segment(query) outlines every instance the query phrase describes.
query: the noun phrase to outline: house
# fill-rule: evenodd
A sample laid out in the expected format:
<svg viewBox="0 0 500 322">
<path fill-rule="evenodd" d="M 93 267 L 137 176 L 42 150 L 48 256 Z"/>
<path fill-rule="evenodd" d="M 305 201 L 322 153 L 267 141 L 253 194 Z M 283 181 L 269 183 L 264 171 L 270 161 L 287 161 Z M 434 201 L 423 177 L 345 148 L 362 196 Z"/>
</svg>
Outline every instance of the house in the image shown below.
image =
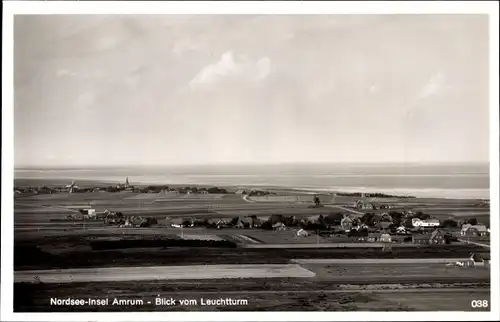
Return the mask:
<svg viewBox="0 0 500 322">
<path fill-rule="evenodd" d="M 406 228 L 403 226 L 401 226 L 396 229 L 396 233 L 401 234 L 406 234 Z"/>
<path fill-rule="evenodd" d="M 96 210 L 93 208 L 90 208 L 86 209 L 79 209 L 79 212 L 83 215 L 85 219 L 96 218 Z"/>
<path fill-rule="evenodd" d="M 466 224 L 462 226 L 462 228 L 461 233 L 460 231 L 461 236 L 472 237 L 483 236 L 487 236 L 489 235 L 488 230 L 485 225 L 474 225 Z"/>
<path fill-rule="evenodd" d="M 440 221 L 436 219 L 420 220 L 422 219 L 416 218 L 412 218 L 412 223 L 413 227 L 420 227 L 424 228 L 431 227 L 436 227 L 440 226 Z"/>
<path fill-rule="evenodd" d="M 215 224 L 217 228 L 217 229 L 221 229 L 223 227 L 227 226 L 227 222 L 223 220 L 218 220 L 216 224 Z"/>
<path fill-rule="evenodd" d="M 361 242 L 368 241 L 368 236 L 356 236 L 356 240 Z"/>
<path fill-rule="evenodd" d="M 348 216 L 344 216 L 341 221 L 341 225 L 344 231 L 350 231 L 352 228 L 353 224 L 353 220 Z"/>
<path fill-rule="evenodd" d="M 392 241 L 392 239 L 390 235 L 386 233 L 382 233 L 380 236 L 379 241 L 383 243 L 391 243 Z"/>
<path fill-rule="evenodd" d="M 285 230 L 286 228 L 286 227 L 283 223 L 279 222 L 277 223 L 276 223 L 272 226 L 274 230 Z"/>
<path fill-rule="evenodd" d="M 430 237 L 429 238 L 429 244 L 445 244 L 446 242 L 446 240 L 444 234 L 440 229 L 437 229 L 432 232 Z"/>
<path fill-rule="evenodd" d="M 477 266 L 484 266 L 489 267 L 491 258 L 489 253 L 472 253 L 470 259 L 474 261 L 474 265 Z"/>
<path fill-rule="evenodd" d="M 361 200 L 357 200 L 355 204 L 355 208 L 361 209 L 364 208 L 364 202 Z"/>
<path fill-rule="evenodd" d="M 301 229 L 297 231 L 297 236 L 300 237 L 305 237 L 309 236 L 309 233 L 303 229 Z"/>
<path fill-rule="evenodd" d="M 412 243 L 415 244 L 428 244 L 429 242 L 429 235 L 418 234 L 414 234 L 412 237 Z"/>
<path fill-rule="evenodd" d="M 191 219 L 181 218 L 175 218 L 167 219 L 166 217 L 166 221 L 168 221 L 170 225 L 170 226 L 178 228 L 189 226 L 191 226 Z"/>
<path fill-rule="evenodd" d="M 391 238 L 392 242 L 395 243 L 404 243 L 406 238 L 407 238 L 406 236 L 402 235 L 392 235 Z"/>
<path fill-rule="evenodd" d="M 262 220 L 256 217 L 252 217 L 251 220 L 252 220 L 251 227 L 260 227 L 262 224 Z"/>
<path fill-rule="evenodd" d="M 370 210 L 374 210 L 375 208 L 375 206 L 374 205 L 370 203 L 366 203 L 363 208 L 364 209 Z"/>
<path fill-rule="evenodd" d="M 381 234 L 382 233 L 368 233 L 368 237 L 365 239 L 369 242 L 376 242 L 380 240 Z"/>
<path fill-rule="evenodd" d="M 252 221 L 253 223 L 252 219 L 248 218 L 243 218 L 238 221 L 241 222 L 243 224 L 243 228 L 252 228 Z"/>
<path fill-rule="evenodd" d="M 240 189 L 236 191 L 236 194 L 246 194 L 246 191 L 244 189 Z"/>
</svg>

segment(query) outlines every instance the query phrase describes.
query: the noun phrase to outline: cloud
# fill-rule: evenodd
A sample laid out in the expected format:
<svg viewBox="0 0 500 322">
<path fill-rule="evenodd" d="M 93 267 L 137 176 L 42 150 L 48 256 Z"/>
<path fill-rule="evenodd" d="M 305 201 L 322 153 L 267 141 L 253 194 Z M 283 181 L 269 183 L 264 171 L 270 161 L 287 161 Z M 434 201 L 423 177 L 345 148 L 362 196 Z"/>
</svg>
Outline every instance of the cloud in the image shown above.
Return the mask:
<svg viewBox="0 0 500 322">
<path fill-rule="evenodd" d="M 271 68 L 271 60 L 267 57 L 261 57 L 258 61 L 254 62 L 244 55 L 237 57 L 230 51 L 223 54 L 218 62 L 207 66 L 204 68 L 191 80 L 190 85 L 191 89 L 198 89 L 218 83 L 225 79 L 232 78 L 236 80 L 251 81 L 258 81 L 264 79 L 269 75 Z"/>
<path fill-rule="evenodd" d="M 199 48 L 192 40 L 188 38 L 175 43 L 175 44 L 172 49 L 172 53 L 177 57 L 181 57 L 184 53 L 191 51 L 197 50 Z"/>
<path fill-rule="evenodd" d="M 430 78 L 427 82 L 423 87 L 418 95 L 418 99 L 423 99 L 431 96 L 438 95 L 452 88 L 452 87 L 446 84 L 446 80 L 445 76 L 442 72 L 438 72 L 430 77 Z"/>
</svg>

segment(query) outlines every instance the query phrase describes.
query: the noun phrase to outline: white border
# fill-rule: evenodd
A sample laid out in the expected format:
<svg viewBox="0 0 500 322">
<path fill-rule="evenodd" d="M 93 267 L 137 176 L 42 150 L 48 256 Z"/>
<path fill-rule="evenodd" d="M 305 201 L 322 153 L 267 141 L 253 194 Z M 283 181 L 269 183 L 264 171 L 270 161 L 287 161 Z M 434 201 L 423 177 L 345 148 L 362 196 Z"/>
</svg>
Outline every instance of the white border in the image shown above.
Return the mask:
<svg viewBox="0 0 500 322">
<path fill-rule="evenodd" d="M 204 321 L 289 321 L 378 320 L 382 321 L 447 320 L 463 321 L 480 320 L 497 320 L 499 316 L 499 256 L 492 257 L 491 300 L 492 312 L 392 312 L 388 314 L 383 312 L 287 312 L 215 312 L 105 313 L 70 314 L 56 313 L 13 313 L 13 301 L 12 297 L 13 285 L 13 215 L 13 192 L 11 188 L 13 179 L 13 14 L 197 14 L 206 13 L 243 14 L 248 13 L 271 14 L 343 14 L 350 13 L 354 14 L 397 13 L 486 14 L 490 14 L 490 109 L 490 161 L 491 221 L 492 232 L 491 243 L 491 253 L 499 255 L 499 168 L 499 125 L 498 76 L 499 38 L 498 1 L 444 2 L 370 2 L 239 2 L 148 2 L 144 1 L 118 2 L 84 2 L 52 1 L 41 2 L 27 1 L 5 1 L 3 5 L 2 118 L 2 222 L 1 282 L 1 321 L 78 321 L 99 320 L 132 321 L 160 321 L 164 320 L 187 321 L 195 320 Z"/>
</svg>

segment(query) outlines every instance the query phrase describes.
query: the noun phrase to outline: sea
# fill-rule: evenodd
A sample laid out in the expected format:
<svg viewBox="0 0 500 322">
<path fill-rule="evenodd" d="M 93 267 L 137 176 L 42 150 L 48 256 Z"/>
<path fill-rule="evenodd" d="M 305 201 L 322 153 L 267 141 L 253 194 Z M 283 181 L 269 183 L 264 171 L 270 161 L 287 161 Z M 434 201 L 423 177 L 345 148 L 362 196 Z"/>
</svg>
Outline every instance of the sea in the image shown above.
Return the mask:
<svg viewBox="0 0 500 322">
<path fill-rule="evenodd" d="M 127 176 L 131 184 L 200 185 L 213 185 L 241 187 L 268 187 L 293 189 L 312 192 L 373 192 L 420 197 L 453 198 L 467 199 L 471 198 L 490 199 L 489 164 L 355 164 L 307 164 L 215 165 L 153 166 L 104 167 L 24 168 L 15 169 L 15 179 L 48 179 L 87 180 L 109 182 L 124 182 Z"/>
</svg>

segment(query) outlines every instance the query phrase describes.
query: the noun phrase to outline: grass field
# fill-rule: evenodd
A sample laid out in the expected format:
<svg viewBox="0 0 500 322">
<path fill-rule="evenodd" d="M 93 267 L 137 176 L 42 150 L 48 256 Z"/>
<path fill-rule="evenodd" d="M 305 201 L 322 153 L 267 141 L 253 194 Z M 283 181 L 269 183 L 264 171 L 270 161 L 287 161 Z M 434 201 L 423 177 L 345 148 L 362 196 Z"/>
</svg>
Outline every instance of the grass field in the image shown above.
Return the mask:
<svg viewBox="0 0 500 322">
<path fill-rule="evenodd" d="M 241 195 L 190 194 L 192 195 L 152 193 L 144 194 L 128 192 L 111 193 L 103 192 L 70 194 L 66 193 L 29 196 L 16 198 L 14 206 L 16 222 L 26 222 L 49 218 L 57 218 L 73 211 L 79 207 L 87 207 L 91 205 L 99 211 L 107 209 L 123 212 L 128 215 L 143 215 L 159 217 L 168 216 L 192 216 L 203 217 L 209 215 L 217 215 L 221 217 L 248 216 L 253 215 L 265 217 L 275 214 L 292 215 L 300 218 L 335 212 L 343 212 L 347 210 L 333 206 L 315 209 L 309 207 L 312 203 L 312 196 L 302 194 L 261 197 L 250 197 L 256 200 L 267 200 L 262 202 L 246 202 Z M 460 219 L 468 217 L 475 217 L 482 222 L 489 224 L 489 208 L 479 207 L 479 200 L 458 200 L 421 198 L 403 199 L 387 198 L 375 198 L 382 203 L 391 204 L 398 207 L 391 210 L 411 209 L 415 211 L 422 211 L 441 220 L 450 217 Z M 335 204 L 341 207 L 356 201 L 357 197 L 336 197 Z M 322 202 L 327 205 L 332 202 L 330 195 L 321 195 Z M 388 210 L 356 210 L 362 213 L 371 212 L 384 212 Z"/>
<path fill-rule="evenodd" d="M 428 279 L 433 280 L 444 278 L 456 279 L 463 278 L 468 278 L 482 280 L 488 280 L 490 273 L 490 269 L 485 267 L 465 268 L 451 266 L 447 266 L 445 262 L 439 263 L 435 262 L 428 263 L 424 260 L 417 260 L 413 263 L 408 262 L 403 264 L 387 262 L 383 260 L 378 261 L 374 260 L 373 262 L 364 264 L 361 260 L 358 264 L 345 263 L 341 261 L 334 262 L 330 264 L 311 264 L 301 263 L 302 266 L 316 273 L 317 278 L 330 280 L 337 279 L 353 280 L 357 278 L 365 281 L 368 279 L 379 280 L 388 280 L 402 283 L 406 280 L 418 278 L 422 280 Z"/>
</svg>

